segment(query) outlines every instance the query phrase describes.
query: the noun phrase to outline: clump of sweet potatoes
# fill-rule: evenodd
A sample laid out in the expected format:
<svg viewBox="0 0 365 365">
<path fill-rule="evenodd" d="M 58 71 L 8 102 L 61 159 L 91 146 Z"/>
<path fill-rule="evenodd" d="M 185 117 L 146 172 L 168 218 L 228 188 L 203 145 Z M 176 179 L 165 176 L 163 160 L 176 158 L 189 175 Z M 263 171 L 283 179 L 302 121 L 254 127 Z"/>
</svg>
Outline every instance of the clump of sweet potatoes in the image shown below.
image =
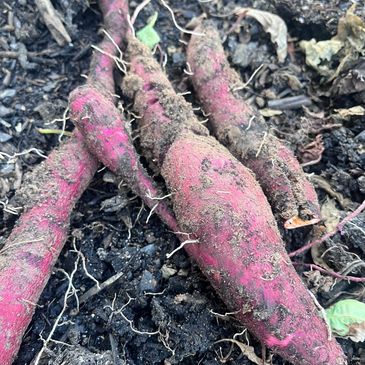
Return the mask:
<svg viewBox="0 0 365 365">
<path fill-rule="evenodd" d="M 186 244 L 185 249 L 198 264 L 227 305 L 257 338 L 293 364 L 328 365 L 346 364 L 342 351 L 336 341 L 328 339 L 328 330 L 306 288 L 293 268 L 277 229 L 270 207 L 260 187 L 251 173 L 229 151 L 208 135 L 208 131 L 196 119 L 189 104 L 180 96 L 176 95 L 171 85 L 148 49 L 136 40 L 130 38 L 128 49 L 130 72 L 125 79 L 123 89 L 134 101 L 135 110 L 141 115 L 140 126 L 142 131 L 141 144 L 147 156 L 157 164 L 172 196 L 173 207 L 180 230 L 186 232 L 194 243 Z"/>
<path fill-rule="evenodd" d="M 204 36 L 193 35 L 189 43 L 187 53 L 187 59 L 192 71 L 192 79 L 194 87 L 204 110 L 209 116 L 209 120 L 216 136 L 242 163 L 253 171 L 275 211 L 279 212 L 285 223 L 285 228 L 294 228 L 318 222 L 320 217 L 319 206 L 316 193 L 292 152 L 275 137 L 268 132 L 266 124 L 258 112 L 248 105 L 234 88 L 242 83 L 238 74 L 230 67 L 225 55 L 218 32 L 210 22 L 204 22 L 196 28 L 196 32 Z"/>
<path fill-rule="evenodd" d="M 76 90 L 70 97 L 70 109 L 79 130 L 69 142 L 53 153 L 40 168 L 46 173 L 39 174 L 31 204 L 8 239 L 0 257 L 0 304 L 6 303 L 0 307 L 0 361 L 8 365 L 18 349 L 21 336 L 30 320 L 36 302 L 67 235 L 67 225 L 72 208 L 96 169 L 96 163 L 83 144 L 84 140 L 92 153 L 123 178 L 136 193 L 165 220 L 171 229 L 183 231 L 189 238 L 185 248 L 191 257 L 196 260 L 204 273 L 227 305 L 257 338 L 293 364 L 322 365 L 342 365 L 346 363 L 339 345 L 328 337 L 327 328 L 307 290 L 296 273 L 286 252 L 268 202 L 252 173 L 215 139 L 209 136 L 208 130 L 196 119 L 190 105 L 176 93 L 149 50 L 129 34 L 128 52 L 130 71 L 124 82 L 125 92 L 134 99 L 135 110 L 140 114 L 141 145 L 147 157 L 160 172 L 170 193 L 176 220 L 165 201 L 155 200 L 159 192 L 141 165 L 123 120 L 114 105 L 113 57 L 124 38 L 116 28 L 119 22 L 121 34 L 129 33 L 126 20 L 128 12 L 127 2 L 123 0 L 100 0 L 108 32 L 100 48 L 103 52 L 95 53 L 87 85 Z"/>
</svg>

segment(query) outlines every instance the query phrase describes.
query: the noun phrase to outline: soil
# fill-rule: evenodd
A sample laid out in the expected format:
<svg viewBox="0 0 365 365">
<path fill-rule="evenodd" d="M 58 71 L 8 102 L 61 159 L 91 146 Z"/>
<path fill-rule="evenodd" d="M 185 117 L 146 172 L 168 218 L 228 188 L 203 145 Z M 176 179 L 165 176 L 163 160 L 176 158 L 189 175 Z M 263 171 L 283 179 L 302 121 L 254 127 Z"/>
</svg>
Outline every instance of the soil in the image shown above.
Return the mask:
<svg viewBox="0 0 365 365">
<path fill-rule="evenodd" d="M 87 272 L 80 263 L 73 280 L 78 298 L 84 298 L 79 307 L 74 294 L 68 301 L 68 306 L 40 363 L 45 364 L 203 364 L 253 364 L 236 346 L 216 340 L 235 338 L 252 346 L 259 357 L 265 354 L 276 365 L 284 364 L 282 360 L 265 349 L 230 316 L 222 316 L 227 310 L 196 266 L 181 249 L 168 260 L 165 256 L 179 245 L 178 241 L 154 215 L 146 223 L 149 213 L 128 189 L 117 190 L 114 176 L 106 170 L 100 170 L 78 204 L 72 216 L 70 236 L 39 302 L 33 319 L 24 337 L 15 365 L 30 364 L 40 350 L 62 308 L 68 281 L 61 269 L 69 273 L 73 270 L 76 258 L 72 243 L 85 255 Z M 275 47 L 258 23 L 251 19 L 244 19 L 242 28 L 227 35 L 224 45 L 232 63 L 246 81 L 262 63 L 266 64 L 246 91 L 246 99 L 261 110 L 269 101 L 290 96 L 305 95 L 311 98 L 311 106 L 290 109 L 266 119 L 273 133 L 295 151 L 300 161 L 307 163 L 306 172 L 315 175 L 315 183 L 325 222 L 329 228 L 365 199 L 365 146 L 364 115 L 338 118 L 337 109 L 355 106 L 364 102 L 361 85 L 348 82 L 352 74 L 362 75 L 361 59 L 349 70 L 345 70 L 347 93 L 332 92 L 329 85 L 324 85 L 316 72 L 308 67 L 296 41 L 304 39 L 328 39 L 335 34 L 338 20 L 350 6 L 350 1 L 273 0 L 196 2 L 169 0 L 179 24 L 184 25 L 204 11 L 216 24 L 224 36 L 237 19 L 231 12 L 237 4 L 278 13 L 286 22 L 292 39 L 290 56 L 284 64 L 278 64 Z M 3 203 L 0 246 L 14 226 L 17 216 L 6 211 L 7 203 L 13 197 L 21 182 L 31 184 L 24 176 L 42 161 L 39 151 L 46 155 L 59 143 L 59 134 L 40 134 L 38 128 L 61 129 L 69 92 L 85 81 L 82 75 L 87 74 L 91 52 L 90 44 L 98 44 L 101 17 L 96 4 L 85 1 L 54 0 L 54 5 L 63 17 L 72 41 L 70 45 L 58 46 L 43 23 L 33 0 L 2 0 L 0 19 L 0 152 L 9 154 L 22 153 L 11 159 L 5 155 L 0 161 L 0 196 Z M 343 281 L 335 282 L 333 278 L 317 271 L 309 271 L 302 263 L 320 262 L 333 270 L 351 275 L 365 276 L 365 247 L 364 242 L 365 216 L 363 212 L 319 250 L 296 258 L 298 271 L 321 305 L 326 307 L 341 299 L 352 298 L 365 301 L 364 285 Z M 135 26 L 139 30 L 156 10 L 160 13 L 155 27 L 161 37 L 161 50 L 167 53 L 166 69 L 177 92 L 192 91 L 188 76 L 183 72 L 186 60 L 184 45 L 179 41 L 180 33 L 172 24 L 170 13 L 157 2 L 153 0 L 138 16 Z M 289 251 L 295 250 L 327 228 L 306 227 L 293 231 L 281 230 Z M 365 364 L 365 352 L 362 344 L 339 339 L 351 365 Z M 95 285 L 90 275 L 101 283 L 118 273 L 122 273 L 118 280 L 93 296 L 82 296 Z M 243 62 L 239 44 L 249 44 L 252 49 L 250 59 Z M 186 98 L 198 107 L 193 93 Z M 74 126 L 67 120 L 65 129 L 70 132 Z M 359 6 L 358 13 L 365 19 L 365 11 Z M 131 13 L 138 3 L 131 1 Z"/>
</svg>

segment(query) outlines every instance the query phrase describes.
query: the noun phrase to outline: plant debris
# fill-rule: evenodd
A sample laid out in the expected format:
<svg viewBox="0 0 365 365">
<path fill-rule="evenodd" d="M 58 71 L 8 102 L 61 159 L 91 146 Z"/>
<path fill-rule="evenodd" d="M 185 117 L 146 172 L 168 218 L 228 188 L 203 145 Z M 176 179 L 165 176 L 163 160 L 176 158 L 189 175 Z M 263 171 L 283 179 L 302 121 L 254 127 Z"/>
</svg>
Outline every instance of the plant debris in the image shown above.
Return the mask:
<svg viewBox="0 0 365 365">
<path fill-rule="evenodd" d="M 260 23 L 264 30 L 266 32 L 270 34 L 271 40 L 273 43 L 277 45 L 277 56 L 280 63 L 284 62 L 287 56 L 287 27 L 283 19 L 277 15 L 264 11 L 252 8 L 240 8 L 235 11 L 238 16 L 247 16 L 253 18 Z"/>
<path fill-rule="evenodd" d="M 349 299 L 345 299 L 337 302 L 327 309 L 326 310 L 326 314 L 332 331 L 335 334 L 342 337 L 349 338 L 355 342 L 361 342 L 365 341 L 365 303 L 361 302 L 357 300 Z"/>
</svg>

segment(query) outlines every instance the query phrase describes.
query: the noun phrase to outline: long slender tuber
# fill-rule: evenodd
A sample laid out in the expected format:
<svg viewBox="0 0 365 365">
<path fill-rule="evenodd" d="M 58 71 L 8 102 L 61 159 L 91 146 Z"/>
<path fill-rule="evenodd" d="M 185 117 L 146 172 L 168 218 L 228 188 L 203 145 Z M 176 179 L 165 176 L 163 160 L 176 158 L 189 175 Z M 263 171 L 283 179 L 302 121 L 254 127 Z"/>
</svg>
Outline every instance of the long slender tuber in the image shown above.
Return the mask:
<svg viewBox="0 0 365 365">
<path fill-rule="evenodd" d="M 0 365 L 6 365 L 11 364 L 18 351 L 23 335 L 33 315 L 36 304 L 49 277 L 53 266 L 67 238 L 70 215 L 76 202 L 91 180 L 97 167 L 97 163 L 84 144 L 84 137 L 77 131 L 70 140 L 52 152 L 46 161 L 39 165 L 25 182 L 29 184 L 16 194 L 25 194 L 23 201 L 27 204 L 26 209 L 0 252 Z M 106 55 L 111 49 L 109 42 L 102 42 L 98 48 L 103 52 L 93 57 L 89 82 L 100 86 L 105 92 L 114 88 L 113 73 L 113 66 Z M 126 5 L 125 0 L 101 0 L 100 5 L 105 18 L 112 19 L 116 17 Z M 120 27 L 120 32 L 126 32 L 125 28 Z"/>
<path fill-rule="evenodd" d="M 140 162 L 139 157 L 134 147 L 126 126 L 126 121 L 122 119 L 121 114 L 114 104 L 114 81 L 112 72 L 115 62 L 114 58 L 119 51 L 117 47 L 121 46 L 129 31 L 126 15 L 128 11 L 128 1 L 124 0 L 113 1 L 101 0 L 100 5 L 104 11 L 104 21 L 108 32 L 101 44 L 100 48 L 104 52 L 95 51 L 87 84 L 76 89 L 71 93 L 69 103 L 71 116 L 77 127 L 81 131 L 90 150 L 102 163 L 124 180 L 128 185 L 173 231 L 177 231 L 176 221 L 173 214 L 165 201 L 154 199 L 160 197 L 160 193 Z"/>
<path fill-rule="evenodd" d="M 25 182 L 29 184 L 20 190 L 25 194 L 23 200 L 27 206 L 5 244 L 0 253 L 0 365 L 10 365 L 16 355 L 22 340 L 22 336 L 31 320 L 37 302 L 49 278 L 52 268 L 60 253 L 67 238 L 70 216 L 73 208 L 78 199 L 90 182 L 97 168 L 97 164 L 84 145 L 81 134 L 77 133 L 72 138 L 50 154 L 48 158 L 34 169 Z"/>
<path fill-rule="evenodd" d="M 204 22 L 197 27 L 196 31 L 204 36 L 193 35 L 188 45 L 187 58 L 192 71 L 192 82 L 205 112 L 209 114 L 209 119 L 216 136 L 232 153 L 238 159 L 253 171 L 273 207 L 285 221 L 284 226 L 289 229 L 311 224 L 317 223 L 320 217 L 319 206 L 316 193 L 292 152 L 275 137 L 267 132 L 267 127 L 261 116 L 248 105 L 234 88 L 242 83 L 238 74 L 230 67 L 223 50 L 218 31 L 208 22 Z"/>
<path fill-rule="evenodd" d="M 219 143 L 208 135 L 208 130 L 197 121 L 189 104 L 180 96 L 176 95 L 171 85 L 148 49 L 135 39 L 130 39 L 128 50 L 131 73 L 125 78 L 123 88 L 134 100 L 134 107 L 141 117 L 141 144 L 147 156 L 157 164 L 172 196 L 173 207 L 180 229 L 189 234 L 190 242 L 199 241 L 184 246 L 189 254 L 198 264 L 227 305 L 257 338 L 284 358 L 296 365 L 337 365 L 346 363 L 341 349 L 334 339 L 328 339 L 328 330 L 305 286 L 295 271 L 286 252 L 268 202 L 261 189 L 251 173 Z"/>
</svg>

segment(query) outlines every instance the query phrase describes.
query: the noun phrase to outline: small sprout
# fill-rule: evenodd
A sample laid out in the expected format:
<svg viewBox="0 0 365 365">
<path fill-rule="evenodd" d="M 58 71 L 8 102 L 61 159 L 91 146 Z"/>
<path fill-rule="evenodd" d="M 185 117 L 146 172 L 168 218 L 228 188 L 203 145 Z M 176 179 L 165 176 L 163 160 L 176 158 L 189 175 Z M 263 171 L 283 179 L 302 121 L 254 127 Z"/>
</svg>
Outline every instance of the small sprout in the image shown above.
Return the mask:
<svg viewBox="0 0 365 365">
<path fill-rule="evenodd" d="M 154 28 L 154 26 L 157 20 L 158 16 L 158 12 L 155 12 L 148 20 L 147 24 L 141 29 L 136 33 L 137 38 L 143 43 L 151 49 L 153 49 L 160 41 L 161 40 L 159 35 Z"/>
</svg>

